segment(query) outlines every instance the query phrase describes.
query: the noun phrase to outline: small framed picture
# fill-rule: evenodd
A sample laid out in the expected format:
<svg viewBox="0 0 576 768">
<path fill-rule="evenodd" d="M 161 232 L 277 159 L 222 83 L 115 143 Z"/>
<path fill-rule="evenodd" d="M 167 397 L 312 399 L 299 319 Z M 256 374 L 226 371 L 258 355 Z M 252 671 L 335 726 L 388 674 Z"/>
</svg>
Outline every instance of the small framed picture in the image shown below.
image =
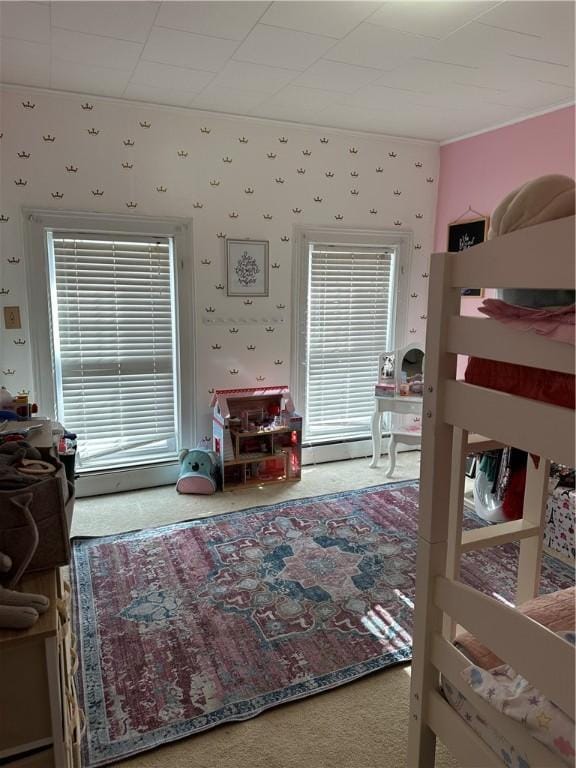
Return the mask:
<svg viewBox="0 0 576 768">
<path fill-rule="evenodd" d="M 6 329 L 21 329 L 21 323 L 20 310 L 19 306 L 6 306 L 3 308 L 4 318 L 4 324 Z"/>
<path fill-rule="evenodd" d="M 258 296 L 265 297 L 269 295 L 269 241 L 226 239 L 227 259 L 227 296 Z"/>
<path fill-rule="evenodd" d="M 477 218 L 455 222 L 448 225 L 448 241 L 447 248 L 448 252 L 457 252 L 466 250 L 485 241 L 488 230 L 489 222 L 489 217 L 479 217 Z M 483 288 L 462 288 L 462 297 L 483 297 Z"/>
</svg>

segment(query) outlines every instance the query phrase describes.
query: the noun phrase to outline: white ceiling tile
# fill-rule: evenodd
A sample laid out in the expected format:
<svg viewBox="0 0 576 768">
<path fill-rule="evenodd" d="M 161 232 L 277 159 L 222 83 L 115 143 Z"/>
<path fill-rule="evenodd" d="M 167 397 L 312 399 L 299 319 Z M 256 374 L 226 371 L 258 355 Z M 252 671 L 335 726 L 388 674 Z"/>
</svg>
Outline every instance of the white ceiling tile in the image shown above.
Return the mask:
<svg viewBox="0 0 576 768">
<path fill-rule="evenodd" d="M 178 66 L 213 72 L 219 72 L 237 47 L 237 42 L 158 27 L 154 27 L 147 42 L 142 55 L 142 59 Z"/>
<path fill-rule="evenodd" d="M 544 80 L 565 85 L 574 83 L 573 73 L 574 62 L 555 64 L 535 59 L 531 56 L 516 55 L 482 44 L 472 43 L 468 27 L 441 42 L 436 43 L 425 55 L 416 57 L 427 65 L 436 66 L 440 63 L 451 63 L 462 72 L 458 79 L 469 78 L 478 83 L 488 85 L 497 84 L 499 75 L 506 87 L 523 81 Z M 487 80 L 482 81 L 481 72 L 490 73 Z M 558 45 L 558 51 L 563 50 Z"/>
<path fill-rule="evenodd" d="M 321 109 L 336 101 L 341 95 L 333 91 L 327 91 L 318 89 L 288 85 L 266 101 L 266 105 L 279 106 L 288 106 L 296 109 L 305 108 L 312 108 Z"/>
<path fill-rule="evenodd" d="M 515 74 L 512 68 L 506 66 L 506 62 L 503 57 L 499 57 L 498 63 L 494 62 L 494 66 L 472 67 L 464 67 L 432 61 L 425 61 L 413 60 L 401 66 L 396 70 L 382 73 L 372 84 L 376 86 L 383 86 L 414 91 L 433 92 L 444 87 L 448 84 L 458 82 L 479 88 L 483 88 L 500 91 L 513 87 L 519 82 L 519 76 Z"/>
<path fill-rule="evenodd" d="M 145 86 L 150 86 L 154 88 L 189 92 L 189 99 L 192 94 L 200 92 L 214 77 L 213 73 L 151 62 L 142 60 L 137 66 L 130 80 L 130 84 Z"/>
<path fill-rule="evenodd" d="M 352 94 L 341 95 L 339 103 L 350 107 L 354 107 L 358 106 L 367 108 L 386 109 L 402 109 L 406 107 L 422 103 L 427 94 L 417 92 L 369 85 L 362 88 Z"/>
<path fill-rule="evenodd" d="M 482 111 L 483 105 L 491 100 L 503 102 L 507 97 L 508 91 L 484 88 L 454 82 L 447 83 L 431 92 L 419 95 L 415 94 L 411 99 L 406 99 L 407 103 L 422 109 L 443 110 L 450 110 L 456 113 L 463 111 L 470 112 Z M 398 93 L 394 92 L 392 98 L 399 102 Z"/>
<path fill-rule="evenodd" d="M 392 69 L 413 56 L 424 55 L 436 43 L 433 39 L 409 34 L 366 23 L 364 23 L 329 50 L 324 58 L 331 60 L 380 69 Z"/>
<path fill-rule="evenodd" d="M 2 36 L 44 43 L 48 43 L 50 39 L 50 7 L 48 3 L 25 2 L 0 2 L 0 28 Z"/>
<path fill-rule="evenodd" d="M 375 80 L 381 75 L 380 71 L 373 68 L 361 67 L 343 63 L 321 59 L 296 78 L 293 84 L 345 93 L 352 92 L 365 85 Z"/>
<path fill-rule="evenodd" d="M 234 55 L 234 60 L 245 61 L 296 70 L 304 70 L 324 54 L 335 43 L 332 38 L 258 24 L 248 36 Z"/>
<path fill-rule="evenodd" d="M 572 36 L 563 36 L 544 37 L 531 34 L 518 32 L 488 25 L 480 22 L 472 22 L 449 38 L 450 42 L 454 41 L 464 49 L 481 54 L 484 58 L 492 51 L 527 57 L 533 59 L 552 62 L 558 64 L 567 64 L 574 59 L 574 40 Z"/>
<path fill-rule="evenodd" d="M 130 70 L 136 65 L 142 49 L 141 44 L 56 28 L 52 28 L 52 54 L 62 60 L 92 66 L 98 66 L 122 70 Z"/>
<path fill-rule="evenodd" d="M 338 38 L 342 38 L 381 6 L 381 2 L 348 2 L 342 1 L 332 3 L 296 0 L 295 2 L 274 2 L 261 19 L 261 23 L 295 30 Z"/>
<path fill-rule="evenodd" d="M 545 37 L 552 35 L 557 36 L 562 36 L 567 33 L 573 36 L 574 32 L 575 6 L 573 2 L 567 1 L 547 0 L 539 2 L 520 0 L 508 1 L 498 5 L 479 20 L 483 23 L 514 31 Z"/>
<path fill-rule="evenodd" d="M 315 125 L 353 130 L 375 130 L 374 125 L 375 121 L 381 119 L 371 111 L 359 108 L 353 113 L 349 108 L 334 104 L 322 110 L 318 110 L 315 114 L 310 116 L 308 122 Z"/>
<path fill-rule="evenodd" d="M 86 65 L 78 63 L 71 67 L 69 61 L 52 57 L 51 67 L 51 88 L 110 96 L 121 96 L 129 80 L 130 72 L 104 67 Z"/>
<path fill-rule="evenodd" d="M 318 110 L 311 107 L 302 107 L 296 112 L 294 107 L 285 104 L 271 103 L 267 100 L 261 103 L 250 111 L 249 114 L 256 117 L 260 117 L 289 122 L 309 123 L 315 117 L 319 114 Z"/>
<path fill-rule="evenodd" d="M 81 2 L 64 0 L 59 0 L 51 3 L 52 15 L 52 25 L 60 28 L 110 37 L 134 42 L 145 43 L 160 5 L 160 2 L 142 2 L 138 0 L 127 1 L 115 0 L 106 2 L 90 0 Z"/>
<path fill-rule="evenodd" d="M 556 85 L 563 85 L 574 88 L 574 61 L 569 65 L 563 65 L 549 64 L 545 62 L 535 61 L 517 56 L 506 56 L 506 64 L 505 77 L 516 77 L 519 82 L 527 83 L 534 82 L 544 82 Z"/>
<path fill-rule="evenodd" d="M 574 65 L 555 65 L 515 56 L 494 54 L 476 71 L 464 70 L 454 79 L 460 82 L 509 89 L 540 81 L 550 82 L 551 84 L 562 85 L 574 88 Z"/>
<path fill-rule="evenodd" d="M 456 78 L 480 71 L 480 68 L 472 68 L 468 70 L 454 65 L 435 62 L 412 60 L 392 71 L 382 73 L 377 79 L 373 81 L 372 85 L 416 91 L 429 91 Z"/>
<path fill-rule="evenodd" d="M 240 114 L 246 114 L 254 107 L 265 99 L 269 95 L 265 93 L 250 91 L 241 91 L 231 88 L 209 86 L 199 95 L 194 98 L 190 105 L 198 108 Z"/>
<path fill-rule="evenodd" d="M 405 32 L 437 38 L 442 38 L 452 33 L 465 24 L 482 15 L 499 3 L 495 0 L 490 2 L 486 0 L 468 0 L 464 2 L 456 2 L 452 0 L 433 0 L 413 0 L 409 2 L 405 0 L 388 0 L 369 18 L 369 22 Z"/>
<path fill-rule="evenodd" d="M 123 93 L 123 98 L 139 101 L 143 101 L 155 104 L 160 104 L 176 106 L 189 106 L 195 96 L 188 91 L 162 87 L 164 88 L 157 88 L 147 85 L 134 84 L 130 82 Z"/>
<path fill-rule="evenodd" d="M 294 79 L 298 73 L 292 70 L 231 60 L 226 65 L 213 82 L 214 85 L 245 90 L 253 90 L 268 93 L 274 93 Z"/>
<path fill-rule="evenodd" d="M 574 88 L 559 86 L 553 86 L 546 84 L 531 83 L 522 87 L 506 92 L 501 99 L 497 96 L 485 96 L 485 102 L 499 106 L 507 106 L 511 108 L 519 107 L 526 110 L 531 110 L 544 108 L 558 104 L 566 103 L 574 99 Z"/>
<path fill-rule="evenodd" d="M 156 26 L 162 26 L 194 33 L 240 41 L 247 35 L 266 9 L 267 4 L 263 2 L 163 2 L 155 22 Z"/>
<path fill-rule="evenodd" d="M 50 87 L 50 45 L 8 38 L 0 38 L 0 81 L 5 82 L 40 87 Z"/>
<path fill-rule="evenodd" d="M 356 107 L 352 112 L 349 107 L 334 105 L 318 112 L 316 117 L 310 121 L 320 125 L 334 126 L 353 130 L 362 130 L 397 136 L 437 140 L 446 139 L 446 121 L 437 113 L 429 111 L 423 114 L 422 110 L 416 108 L 395 112 L 389 109 L 371 109 Z M 462 133 L 466 132 L 460 129 L 460 124 L 451 116 L 455 129 Z"/>
<path fill-rule="evenodd" d="M 464 69 L 469 68 L 473 69 L 479 68 L 488 61 L 494 53 L 492 51 L 490 57 L 479 47 L 464 44 L 463 39 L 459 36 L 459 32 L 441 41 L 435 41 L 424 54 L 416 54 L 414 58 L 419 61 L 434 62 L 434 61 L 445 64 L 450 64 Z"/>
</svg>

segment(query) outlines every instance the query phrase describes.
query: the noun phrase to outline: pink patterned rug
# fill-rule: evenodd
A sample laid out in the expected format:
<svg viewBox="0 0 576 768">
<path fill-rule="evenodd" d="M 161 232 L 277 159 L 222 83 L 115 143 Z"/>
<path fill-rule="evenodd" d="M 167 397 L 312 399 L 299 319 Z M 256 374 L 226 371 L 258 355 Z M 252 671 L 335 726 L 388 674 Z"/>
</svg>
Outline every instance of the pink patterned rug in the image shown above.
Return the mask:
<svg viewBox="0 0 576 768">
<path fill-rule="evenodd" d="M 74 541 L 73 562 L 76 631 L 80 648 L 79 695 L 88 721 L 83 753 L 85 767 L 100 766 L 227 722 L 250 718 L 270 707 L 335 687 L 410 658 L 416 546 L 418 483 L 402 482 L 372 488 L 286 502 L 124 535 Z M 511 545 L 466 559 L 463 578 L 474 586 L 512 598 L 517 550 Z M 545 557 L 542 588 L 547 592 L 573 584 L 571 568 Z"/>
</svg>

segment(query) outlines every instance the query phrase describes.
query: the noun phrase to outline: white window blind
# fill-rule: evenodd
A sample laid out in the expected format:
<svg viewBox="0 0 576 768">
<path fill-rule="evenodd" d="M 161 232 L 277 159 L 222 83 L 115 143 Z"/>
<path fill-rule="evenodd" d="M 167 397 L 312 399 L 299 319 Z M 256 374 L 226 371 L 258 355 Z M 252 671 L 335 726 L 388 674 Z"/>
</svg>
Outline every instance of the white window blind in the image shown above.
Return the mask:
<svg viewBox="0 0 576 768">
<path fill-rule="evenodd" d="M 378 354 L 390 348 L 394 299 L 394 268 L 397 249 L 311 244 L 309 255 L 309 264 L 306 391 L 306 441 L 334 440 L 368 436 L 370 417 L 373 410 L 374 387 L 378 377 Z"/>
<path fill-rule="evenodd" d="M 79 470 L 135 465 L 174 457 L 177 447 L 175 374 L 174 286 L 171 239 L 99 234 L 77 234 L 53 232 L 48 235 L 50 261 L 54 348 L 59 418 L 69 431 L 77 433 Z"/>
</svg>

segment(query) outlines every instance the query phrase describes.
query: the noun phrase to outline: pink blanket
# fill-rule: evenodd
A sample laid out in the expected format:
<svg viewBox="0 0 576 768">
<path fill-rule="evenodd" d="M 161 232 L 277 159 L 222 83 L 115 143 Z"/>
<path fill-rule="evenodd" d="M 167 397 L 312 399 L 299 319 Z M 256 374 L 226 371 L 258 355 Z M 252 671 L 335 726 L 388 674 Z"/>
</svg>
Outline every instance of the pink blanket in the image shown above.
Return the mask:
<svg viewBox="0 0 576 768">
<path fill-rule="evenodd" d="M 575 624 L 575 608 L 576 588 L 572 587 L 557 592 L 541 595 L 524 603 L 518 610 L 549 629 L 553 631 L 569 630 L 574 632 Z M 505 663 L 471 634 L 467 632 L 463 632 L 456 637 L 456 645 L 459 645 L 467 657 L 476 665 L 485 669 L 491 669 Z"/>
<path fill-rule="evenodd" d="M 510 325 L 519 330 L 533 332 L 564 343 L 575 344 L 575 304 L 557 308 L 544 308 L 538 309 L 513 305 L 498 299 L 485 299 L 478 310 L 489 317 Z"/>
</svg>

